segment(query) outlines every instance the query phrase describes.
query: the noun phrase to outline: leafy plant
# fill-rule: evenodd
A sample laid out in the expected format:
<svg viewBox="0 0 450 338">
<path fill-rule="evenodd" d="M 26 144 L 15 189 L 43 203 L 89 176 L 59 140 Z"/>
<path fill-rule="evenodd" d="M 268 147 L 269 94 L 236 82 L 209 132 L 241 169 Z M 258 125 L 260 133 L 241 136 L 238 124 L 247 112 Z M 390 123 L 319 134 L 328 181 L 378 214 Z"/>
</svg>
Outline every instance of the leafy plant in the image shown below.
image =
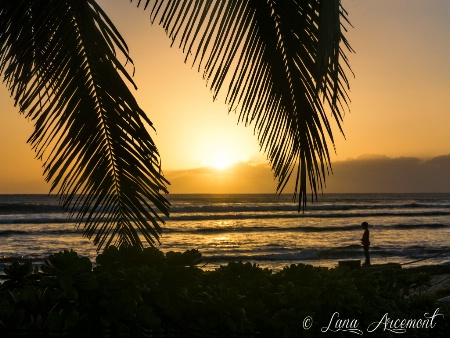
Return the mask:
<svg viewBox="0 0 450 338">
<path fill-rule="evenodd" d="M 91 269 L 90 261 L 69 250 L 49 256 L 40 269 L 27 269 L 26 273 L 16 274 L 18 283 L 4 283 L 0 289 L 0 328 L 2 335 L 18 335 L 109 337 L 127 336 L 134 337 L 168 336 L 179 337 L 189 336 L 222 337 L 241 336 L 294 337 L 301 336 L 312 337 L 320 335 L 320 328 L 328 324 L 333 313 L 339 311 L 341 318 L 358 318 L 361 328 L 381 319 L 386 312 L 392 318 L 422 318 L 424 313 L 438 308 L 435 298 L 428 294 L 417 294 L 406 297 L 402 291 L 418 279 L 416 270 L 400 269 L 387 269 L 377 273 L 339 268 L 330 269 L 301 264 L 289 266 L 275 273 L 251 263 L 231 262 L 212 271 L 203 271 L 191 262 L 197 262 L 201 255 L 196 251 L 163 253 L 154 248 L 141 249 L 111 246 L 97 257 L 97 265 Z M 415 330 L 407 333 L 417 337 L 446 337 L 448 330 L 448 319 L 439 317 L 433 330 Z M 310 315 L 315 322 L 309 331 L 303 330 L 303 318 Z M 15 262 L 4 268 L 8 271 L 21 270 Z M 448 308 L 440 312 L 448 317 Z"/>
<path fill-rule="evenodd" d="M 13 260 L 9 266 L 4 266 L 4 276 L 0 276 L 1 280 L 2 279 L 6 281 L 0 286 L 0 288 L 17 287 L 25 285 L 29 280 L 33 280 L 34 277 L 33 272 L 35 272 L 35 269 L 33 269 L 32 262 L 28 260 L 23 261 Z"/>
</svg>

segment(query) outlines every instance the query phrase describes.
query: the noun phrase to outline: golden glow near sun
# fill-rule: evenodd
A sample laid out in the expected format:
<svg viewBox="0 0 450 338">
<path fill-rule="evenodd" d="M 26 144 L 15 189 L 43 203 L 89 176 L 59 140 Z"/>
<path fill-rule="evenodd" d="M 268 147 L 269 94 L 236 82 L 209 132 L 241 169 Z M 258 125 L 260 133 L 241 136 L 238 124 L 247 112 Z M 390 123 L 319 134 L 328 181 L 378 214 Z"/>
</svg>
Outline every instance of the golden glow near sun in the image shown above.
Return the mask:
<svg viewBox="0 0 450 338">
<path fill-rule="evenodd" d="M 220 170 L 228 167 L 233 163 L 229 162 L 226 158 L 219 158 L 213 163 L 213 167 Z"/>
<path fill-rule="evenodd" d="M 239 162 L 247 162 L 252 155 L 246 143 L 251 143 L 249 142 L 245 143 L 237 137 L 227 137 L 227 130 L 215 129 L 215 137 L 211 136 L 206 136 L 199 141 L 192 149 L 195 149 L 195 155 L 197 155 L 200 161 L 202 167 L 210 167 L 222 171 Z"/>
<path fill-rule="evenodd" d="M 212 167 L 219 170 L 222 170 L 227 168 L 233 164 L 237 161 L 233 161 L 230 156 L 226 153 L 222 152 L 218 153 L 216 153 L 211 156 L 205 163 L 207 166 Z"/>
</svg>

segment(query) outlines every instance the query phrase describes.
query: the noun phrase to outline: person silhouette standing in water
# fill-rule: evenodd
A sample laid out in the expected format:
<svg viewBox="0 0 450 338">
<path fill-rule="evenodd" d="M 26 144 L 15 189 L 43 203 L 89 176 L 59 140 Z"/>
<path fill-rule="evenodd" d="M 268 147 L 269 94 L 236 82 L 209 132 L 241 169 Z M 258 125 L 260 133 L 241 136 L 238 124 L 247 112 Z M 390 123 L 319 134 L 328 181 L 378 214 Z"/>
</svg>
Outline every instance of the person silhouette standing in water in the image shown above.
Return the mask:
<svg viewBox="0 0 450 338">
<path fill-rule="evenodd" d="M 369 248 L 370 244 L 369 237 L 368 223 L 366 222 L 362 222 L 361 226 L 364 231 L 363 236 L 361 239 L 362 244 L 364 248 L 364 252 L 366 260 L 365 261 L 364 265 L 370 265 L 370 259 Z"/>
</svg>

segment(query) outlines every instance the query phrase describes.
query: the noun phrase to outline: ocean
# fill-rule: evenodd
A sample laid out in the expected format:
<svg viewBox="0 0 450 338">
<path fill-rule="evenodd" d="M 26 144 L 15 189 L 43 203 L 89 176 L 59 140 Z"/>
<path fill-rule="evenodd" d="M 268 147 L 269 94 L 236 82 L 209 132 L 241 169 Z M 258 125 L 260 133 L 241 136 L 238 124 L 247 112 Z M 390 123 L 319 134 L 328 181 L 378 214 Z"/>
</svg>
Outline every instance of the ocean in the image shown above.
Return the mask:
<svg viewBox="0 0 450 338">
<path fill-rule="evenodd" d="M 395 262 L 412 266 L 450 262 L 450 194 L 328 194 L 320 195 L 317 202 L 309 202 L 304 213 L 297 211 L 298 204 L 292 201 L 292 195 L 258 194 L 234 195 L 169 195 L 168 199 L 172 203 L 171 214 L 163 228 L 160 249 L 165 252 L 198 249 L 203 255 L 202 266 L 206 269 L 213 269 L 222 264 L 239 260 L 278 270 L 287 265 L 301 263 L 332 267 L 337 265 L 340 259 L 365 259 L 360 241 L 363 231 L 360 225 L 363 220 L 369 223 L 372 264 Z M 83 237 L 75 222 L 62 212 L 56 196 L 40 195 L 0 195 L 0 265 L 15 257 L 30 259 L 38 265 L 50 254 L 70 248 L 94 260 L 97 254 L 95 246 L 87 239 Z"/>
</svg>

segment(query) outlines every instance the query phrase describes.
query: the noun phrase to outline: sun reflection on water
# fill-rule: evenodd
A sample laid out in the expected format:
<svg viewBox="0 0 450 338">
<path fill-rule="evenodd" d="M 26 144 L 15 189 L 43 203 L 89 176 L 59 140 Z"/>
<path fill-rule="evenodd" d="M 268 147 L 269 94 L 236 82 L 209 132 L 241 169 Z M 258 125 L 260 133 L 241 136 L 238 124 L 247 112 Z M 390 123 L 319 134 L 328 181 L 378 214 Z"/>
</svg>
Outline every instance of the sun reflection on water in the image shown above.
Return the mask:
<svg viewBox="0 0 450 338">
<path fill-rule="evenodd" d="M 222 248 L 227 248 L 238 247 L 239 245 L 231 236 L 221 235 L 223 236 L 218 236 L 214 237 L 210 240 L 208 244 L 215 247 Z"/>
</svg>

